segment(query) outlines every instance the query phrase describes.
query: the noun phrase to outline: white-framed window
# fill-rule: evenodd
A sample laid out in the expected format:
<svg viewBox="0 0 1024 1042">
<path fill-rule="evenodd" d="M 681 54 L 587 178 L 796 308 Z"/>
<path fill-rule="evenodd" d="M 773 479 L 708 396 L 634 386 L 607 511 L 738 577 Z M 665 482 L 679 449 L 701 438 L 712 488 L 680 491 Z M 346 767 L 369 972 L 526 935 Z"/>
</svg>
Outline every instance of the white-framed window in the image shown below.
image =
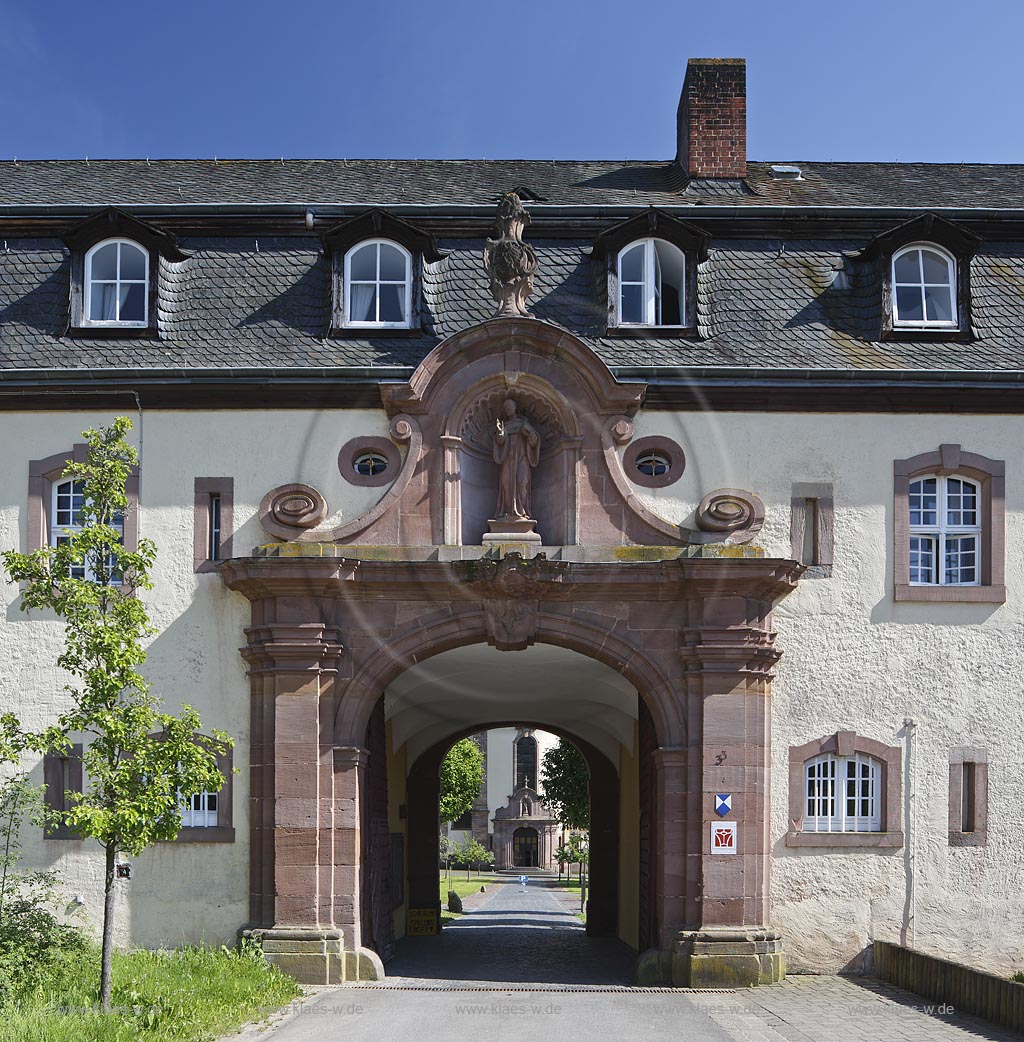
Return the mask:
<svg viewBox="0 0 1024 1042">
<path fill-rule="evenodd" d="M 860 753 L 845 757 L 827 753 L 815 757 L 805 763 L 805 806 L 802 831 L 815 833 L 872 832 L 881 831 L 881 764 L 876 760 Z"/>
<path fill-rule="evenodd" d="M 911 585 L 969 586 L 981 584 L 981 489 L 979 483 L 960 476 L 925 475 L 912 479 L 909 484 L 909 581 Z"/>
<path fill-rule="evenodd" d="M 219 793 L 203 791 L 182 799 L 181 809 L 182 827 L 195 828 L 215 827 L 219 824 L 218 815 Z"/>
<path fill-rule="evenodd" d="M 148 323 L 149 269 L 149 252 L 129 239 L 110 239 L 94 245 L 85 255 L 84 278 L 84 325 L 127 327 L 146 327 Z"/>
<path fill-rule="evenodd" d="M 408 328 L 411 323 L 412 279 L 412 255 L 401 244 L 388 240 L 369 240 L 361 243 L 349 250 L 345 257 L 344 268 L 345 322 L 346 326 L 386 328 Z"/>
<path fill-rule="evenodd" d="M 54 482 L 52 486 L 51 520 L 50 527 L 51 545 L 58 546 L 68 543 L 73 537 L 82 531 L 81 512 L 84 500 L 84 481 L 67 479 Z M 96 563 L 87 561 L 79 565 L 71 565 L 71 578 L 98 580 Z M 113 555 L 109 555 L 106 564 L 107 581 L 118 581 L 116 572 L 117 562 Z M 119 514 L 113 521 L 112 526 L 119 531 L 122 543 L 124 535 L 124 516 Z"/>
<path fill-rule="evenodd" d="M 956 261 L 953 256 L 939 246 L 928 243 L 915 243 L 898 250 L 892 257 L 892 324 L 898 327 L 958 329 Z"/>
<path fill-rule="evenodd" d="M 618 253 L 618 302 L 617 319 L 619 325 L 660 326 L 678 327 L 685 325 L 686 304 L 685 295 L 685 278 L 686 260 L 684 252 L 671 243 L 661 239 L 649 238 L 630 243 Z"/>
</svg>

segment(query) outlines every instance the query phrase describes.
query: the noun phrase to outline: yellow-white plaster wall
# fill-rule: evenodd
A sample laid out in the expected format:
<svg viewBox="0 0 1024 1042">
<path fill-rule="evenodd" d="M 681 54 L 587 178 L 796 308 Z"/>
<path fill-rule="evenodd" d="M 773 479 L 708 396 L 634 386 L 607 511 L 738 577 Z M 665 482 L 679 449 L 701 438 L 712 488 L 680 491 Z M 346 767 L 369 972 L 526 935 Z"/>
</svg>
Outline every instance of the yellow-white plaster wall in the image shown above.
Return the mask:
<svg viewBox="0 0 1024 1042">
<path fill-rule="evenodd" d="M 1022 621 L 1024 502 L 1019 456 L 1024 420 L 1018 417 L 651 413 L 638 417 L 636 437 L 659 433 L 679 440 L 688 455 L 685 474 L 666 490 L 638 490 L 662 516 L 685 522 L 704 493 L 719 487 L 749 488 L 762 496 L 768 514 L 757 541 L 772 555 L 789 557 L 789 490 L 794 480 L 834 483 L 836 563 L 832 579 L 806 579 L 774 614 L 783 652 L 773 693 L 772 921 L 784 929 L 791 968 L 833 970 L 855 961 L 869 939 L 905 937 L 919 948 L 1001 970 L 1019 968 L 1024 958 L 1016 911 L 1024 875 L 1024 818 L 1018 751 L 1024 720 L 1020 689 L 1024 668 Z M 386 435 L 386 419 L 380 410 L 153 412 L 133 416 L 143 455 L 139 529 L 160 547 L 155 590 L 146 597 L 160 632 L 151 643 L 147 674 L 172 708 L 184 700 L 199 707 L 206 725 L 224 728 L 236 738 L 235 844 L 165 845 L 140 857 L 119 916 L 119 940 L 148 945 L 202 937 L 226 942 L 247 919 L 248 858 L 247 771 L 248 688 L 239 654 L 249 606 L 212 576 L 192 573 L 194 476 L 235 478 L 235 549 L 241 554 L 265 539 L 256 516 L 261 497 L 274 485 L 303 480 L 323 490 L 335 520 L 363 513 L 386 490 L 349 486 L 339 475 L 336 454 L 345 440 L 363 434 Z M 1007 462 L 1007 601 L 1006 605 L 895 604 L 892 599 L 892 460 L 937 448 L 946 441 Z M 788 810 L 787 748 L 845 727 L 897 746 L 906 716 L 918 723 L 907 849 L 821 852 L 784 847 Z M 53 664 L 60 648 L 60 627 L 52 620 L 24 617 L 16 608 L 17 590 L 6 584 L 0 641 L 7 666 L 0 675 L 0 706 L 17 711 L 29 727 L 49 723 L 62 705 L 62 678 Z M 85 427 L 110 421 L 114 413 L 0 414 L 0 546 L 25 546 L 28 460 L 70 449 Z M 948 848 L 946 835 L 948 751 L 953 744 L 987 747 L 990 765 L 990 840 L 986 848 Z M 82 893 L 94 924 L 100 911 L 101 857 L 94 845 L 43 840 L 32 830 L 25 846 L 30 862 L 57 868 L 69 894 Z M 903 912 L 909 870 L 917 883 L 913 918 Z"/>
<path fill-rule="evenodd" d="M 832 482 L 835 502 L 835 563 L 831 579 L 806 579 L 773 613 L 782 655 L 772 695 L 772 917 L 784 932 L 788 964 L 794 970 L 834 971 L 858 962 L 871 938 L 904 942 L 925 951 L 1006 973 L 1024 966 L 1024 933 L 1019 929 L 1020 895 L 1024 886 L 1024 793 L 1020 748 L 1024 725 L 1024 480 L 1019 447 L 1024 441 L 1024 418 L 1011 416 L 757 414 L 641 414 L 635 435 L 659 434 L 676 439 L 688 456 L 683 478 L 666 489 L 636 489 L 663 517 L 687 523 L 702 495 L 720 486 L 755 490 L 765 503 L 767 519 L 756 541 L 771 556 L 790 558 L 790 494 L 792 482 Z M 963 449 L 1006 461 L 1006 603 L 1002 605 L 893 602 L 893 460 L 937 449 L 941 443 L 960 443 Z M 902 726 L 908 717 L 916 722 L 914 765 L 903 785 L 910 788 L 907 844 L 903 850 L 790 848 L 783 843 L 788 824 L 788 748 L 845 728 L 907 750 Z M 983 848 L 952 848 L 947 841 L 949 748 L 962 745 L 986 747 L 989 758 L 989 843 Z M 906 900 L 912 879 L 914 900 Z"/>
<path fill-rule="evenodd" d="M 387 489 L 351 486 L 341 478 L 337 455 L 344 441 L 359 435 L 387 435 L 387 420 L 379 410 L 318 411 L 129 412 L 135 425 L 131 438 L 141 452 L 139 530 L 159 547 L 153 590 L 144 596 L 158 633 L 149 644 L 145 674 L 173 712 L 185 701 L 199 709 L 204 726 L 224 729 L 235 739 L 233 820 L 236 837 L 234 843 L 160 844 L 133 860 L 133 879 L 118 885 L 117 942 L 152 946 L 204 939 L 212 943 L 231 942 L 248 919 L 248 759 L 249 691 L 240 654 L 250 610 L 245 598 L 226 589 L 217 575 L 193 573 L 194 478 L 230 476 L 234 479 L 234 549 L 239 555 L 268 540 L 258 522 L 259 500 L 274 486 L 302 480 L 318 487 L 327 498 L 334 522 L 363 514 Z M 61 647 L 61 626 L 54 619 L 19 612 L 17 587 L 4 582 L 0 645 L 6 666 L 0 673 L 0 710 L 13 709 L 28 727 L 39 728 L 53 721 L 68 697 L 63 691 L 65 680 L 54 664 Z M 0 413 L 0 535 L 0 546 L 26 548 L 28 461 L 71 450 L 85 428 L 111 422 L 115 412 Z M 56 869 L 68 896 L 83 896 L 85 921 L 96 930 L 102 919 L 102 853 L 93 842 L 43 840 L 37 829 L 25 829 L 26 863 Z M 42 782 L 41 761 L 28 761 L 34 781 Z"/>
</svg>

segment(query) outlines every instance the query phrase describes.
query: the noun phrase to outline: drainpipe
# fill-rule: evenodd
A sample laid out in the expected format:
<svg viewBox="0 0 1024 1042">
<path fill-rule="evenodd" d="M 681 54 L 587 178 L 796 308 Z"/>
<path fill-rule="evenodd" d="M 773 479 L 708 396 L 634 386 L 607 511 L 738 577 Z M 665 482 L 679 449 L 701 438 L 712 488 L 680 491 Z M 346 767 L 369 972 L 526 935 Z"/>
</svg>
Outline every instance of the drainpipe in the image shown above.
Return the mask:
<svg viewBox="0 0 1024 1042">
<path fill-rule="evenodd" d="M 901 947 L 914 948 L 916 936 L 916 880 L 915 876 L 916 844 L 916 821 L 915 816 L 916 790 L 916 765 L 914 753 L 914 735 L 918 725 L 914 719 L 909 717 L 904 720 L 902 732 L 905 739 L 904 762 L 904 853 L 905 895 L 901 933 Z"/>
</svg>

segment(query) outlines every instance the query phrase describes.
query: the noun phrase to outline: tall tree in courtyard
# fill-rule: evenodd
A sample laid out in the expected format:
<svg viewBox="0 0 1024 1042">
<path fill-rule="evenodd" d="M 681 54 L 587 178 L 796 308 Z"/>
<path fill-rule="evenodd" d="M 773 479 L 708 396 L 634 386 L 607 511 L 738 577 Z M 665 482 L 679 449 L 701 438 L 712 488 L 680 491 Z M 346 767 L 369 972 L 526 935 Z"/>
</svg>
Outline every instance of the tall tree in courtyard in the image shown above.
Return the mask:
<svg viewBox="0 0 1024 1042">
<path fill-rule="evenodd" d="M 561 823 L 571 829 L 586 829 L 589 825 L 589 773 L 584 758 L 576 746 L 564 739 L 560 739 L 558 745 L 544 753 L 541 770 L 542 798 Z"/>
<path fill-rule="evenodd" d="M 23 584 L 21 610 L 48 609 L 65 621 L 64 647 L 56 662 L 71 678 L 65 686 L 71 704 L 41 738 L 54 751 L 67 751 L 71 734 L 83 735 L 84 792 L 66 792 L 61 821 L 83 837 L 96 839 L 105 850 L 104 905 L 100 999 L 103 1010 L 110 1010 L 116 862 L 125 853 L 135 856 L 156 841 L 174 839 L 181 825 L 182 794 L 218 791 L 224 782 L 216 760 L 231 742 L 221 731 L 198 743 L 193 736 L 202 729 L 198 713 L 186 704 L 178 717 L 164 712 L 139 670 L 146 658 L 143 642 L 155 632 L 137 591 L 150 589 L 156 548 L 152 541 L 140 538 L 137 551 L 122 544 L 121 533 L 128 504 L 126 482 L 139 457 L 126 438 L 132 422 L 123 416 L 108 427 L 84 432 L 89 454 L 83 463 L 69 461 L 63 476 L 74 479 L 74 530 L 57 543 L 29 554 L 7 551 L 2 558 L 9 579 Z"/>
<path fill-rule="evenodd" d="M 484 768 L 483 754 L 476 742 L 468 737 L 455 743 L 445 756 L 440 769 L 440 787 L 439 816 L 442 823 L 453 822 L 470 809 L 479 794 L 483 780 Z"/>
</svg>

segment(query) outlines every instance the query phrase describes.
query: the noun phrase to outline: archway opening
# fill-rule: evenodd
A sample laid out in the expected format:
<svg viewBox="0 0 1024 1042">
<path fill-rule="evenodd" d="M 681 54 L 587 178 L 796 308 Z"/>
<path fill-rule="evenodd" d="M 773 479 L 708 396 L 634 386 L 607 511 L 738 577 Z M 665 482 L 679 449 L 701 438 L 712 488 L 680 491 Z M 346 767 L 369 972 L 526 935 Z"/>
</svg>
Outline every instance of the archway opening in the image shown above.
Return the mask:
<svg viewBox="0 0 1024 1042">
<path fill-rule="evenodd" d="M 521 826 L 513 832 L 513 868 L 538 868 L 539 846 L 539 836 L 536 828 Z"/>
<path fill-rule="evenodd" d="M 387 821 L 387 843 L 376 826 L 380 854 L 366 863 L 383 866 L 385 845 L 391 874 L 389 920 L 396 958 L 388 966 L 389 975 L 482 980 L 532 980 L 549 983 L 626 983 L 630 977 L 635 954 L 645 946 L 652 844 L 642 836 L 643 822 L 652 820 L 650 788 L 642 791 L 644 734 L 654 727 L 635 687 L 607 665 L 561 646 L 535 645 L 513 655 L 480 643 L 451 649 L 410 667 L 391 682 L 374 715 L 385 741 L 377 746 L 387 763 L 386 816 L 371 805 L 382 794 L 368 777 L 369 821 Z M 544 735 L 552 742 L 565 739 L 583 754 L 589 779 L 589 829 L 565 829 L 544 803 Z M 467 735 L 484 741 L 488 776 L 479 798 L 453 830 L 444 828 L 438 817 L 439 765 L 454 743 Z M 463 916 L 448 914 L 439 835 L 475 838 L 495 862 L 480 883 L 485 892 L 466 894 Z M 587 853 L 586 890 L 581 894 L 578 878 L 568 887 L 568 867 L 555 856 L 574 831 Z"/>
</svg>

